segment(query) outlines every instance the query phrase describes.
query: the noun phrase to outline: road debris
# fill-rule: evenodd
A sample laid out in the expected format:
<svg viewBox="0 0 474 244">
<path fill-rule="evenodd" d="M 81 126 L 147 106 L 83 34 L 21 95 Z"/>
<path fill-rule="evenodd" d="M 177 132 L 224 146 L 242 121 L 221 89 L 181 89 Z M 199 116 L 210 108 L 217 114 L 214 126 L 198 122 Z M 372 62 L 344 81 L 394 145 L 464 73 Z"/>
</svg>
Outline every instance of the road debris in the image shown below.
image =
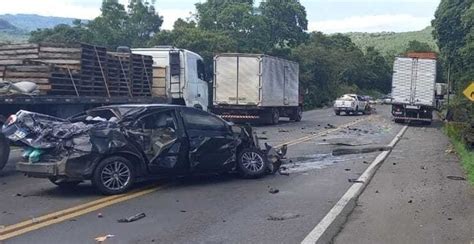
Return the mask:
<svg viewBox="0 0 474 244">
<path fill-rule="evenodd" d="M 458 176 L 447 176 L 448 179 L 452 180 L 465 181 L 466 179 L 466 178 Z"/>
<path fill-rule="evenodd" d="M 98 243 L 102 243 L 106 241 L 108 239 L 114 237 L 114 235 L 107 234 L 109 235 L 102 236 L 95 238 L 95 241 Z"/>
<path fill-rule="evenodd" d="M 279 193 L 279 189 L 275 188 L 270 188 L 269 191 L 269 193 L 274 194 Z"/>
<path fill-rule="evenodd" d="M 117 222 L 122 223 L 128 223 L 136 221 L 146 217 L 146 214 L 144 213 L 141 213 L 137 214 L 127 218 L 124 218 L 117 220 Z"/>
<path fill-rule="evenodd" d="M 333 129 L 337 128 L 337 127 L 333 125 L 328 123 L 327 126 L 324 127 L 327 129 Z"/>
<path fill-rule="evenodd" d="M 185 210 L 180 210 L 180 212 L 184 213 L 188 212 Z"/>
<path fill-rule="evenodd" d="M 383 146 L 379 147 L 375 147 L 355 148 L 337 148 L 333 150 L 332 155 L 336 156 L 352 154 L 358 154 L 369 153 L 379 151 L 388 151 L 392 148 L 386 146 Z"/>
<path fill-rule="evenodd" d="M 347 180 L 351 183 L 363 183 L 365 182 L 357 179 L 349 179 Z"/>
<path fill-rule="evenodd" d="M 412 203 L 414 201 L 410 200 L 409 199 L 408 203 Z"/>
<path fill-rule="evenodd" d="M 346 167 L 345 171 L 351 171 L 351 169 L 347 168 Z"/>
<path fill-rule="evenodd" d="M 271 214 L 267 219 L 267 220 L 274 221 L 282 221 L 286 220 L 299 218 L 301 216 L 300 214 L 292 213 L 281 213 L 279 214 Z"/>
<path fill-rule="evenodd" d="M 103 218 L 103 214 L 102 213 L 98 213 L 97 216 L 99 218 Z"/>
<path fill-rule="evenodd" d="M 279 129 L 278 132 L 289 132 L 289 130 L 283 129 Z"/>
</svg>

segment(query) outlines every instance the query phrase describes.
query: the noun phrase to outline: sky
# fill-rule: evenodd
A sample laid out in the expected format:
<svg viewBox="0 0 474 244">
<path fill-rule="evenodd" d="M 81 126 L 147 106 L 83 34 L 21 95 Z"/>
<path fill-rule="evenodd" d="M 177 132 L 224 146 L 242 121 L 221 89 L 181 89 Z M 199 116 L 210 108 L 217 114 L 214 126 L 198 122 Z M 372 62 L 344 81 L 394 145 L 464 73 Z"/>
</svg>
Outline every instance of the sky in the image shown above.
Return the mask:
<svg viewBox="0 0 474 244">
<path fill-rule="evenodd" d="M 371 32 L 390 31 L 397 32 L 421 30 L 430 24 L 440 0 L 299 0 L 306 8 L 309 23 L 308 30 L 313 31 L 321 31 L 325 33 L 350 32 Z M 0 14 L 18 14 L 18 13 L 87 19 L 92 19 L 100 14 L 100 7 L 102 0 L 0 0 Z M 178 18 L 190 17 L 195 10 L 194 4 L 204 0 L 156 0 L 155 7 L 160 15 L 164 17 L 163 29 L 171 29 L 174 22 Z M 126 5 L 127 0 L 118 0 Z"/>
</svg>

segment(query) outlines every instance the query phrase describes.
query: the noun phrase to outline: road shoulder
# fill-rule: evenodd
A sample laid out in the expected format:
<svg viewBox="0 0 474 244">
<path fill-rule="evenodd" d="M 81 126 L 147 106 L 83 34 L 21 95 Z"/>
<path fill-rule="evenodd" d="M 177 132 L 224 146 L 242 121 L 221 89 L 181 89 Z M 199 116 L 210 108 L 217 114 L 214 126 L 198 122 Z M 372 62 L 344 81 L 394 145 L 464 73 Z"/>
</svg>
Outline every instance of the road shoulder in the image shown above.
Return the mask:
<svg viewBox="0 0 474 244">
<path fill-rule="evenodd" d="M 342 231 L 335 238 L 334 243 L 469 243 L 474 240 L 474 191 L 467 181 L 449 179 L 448 176 L 465 176 L 455 154 L 446 153 L 449 143 L 445 135 L 440 131 L 441 124 L 437 123 L 430 127 L 410 127 L 403 138 L 398 144 L 359 198 L 356 207 L 350 216 Z"/>
</svg>

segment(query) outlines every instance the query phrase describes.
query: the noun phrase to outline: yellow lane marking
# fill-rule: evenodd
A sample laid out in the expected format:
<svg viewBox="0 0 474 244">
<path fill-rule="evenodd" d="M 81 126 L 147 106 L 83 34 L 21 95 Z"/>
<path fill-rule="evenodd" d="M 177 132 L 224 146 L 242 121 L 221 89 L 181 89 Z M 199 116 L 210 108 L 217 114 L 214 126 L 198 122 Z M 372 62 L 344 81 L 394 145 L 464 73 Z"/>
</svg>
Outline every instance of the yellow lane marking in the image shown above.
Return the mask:
<svg viewBox="0 0 474 244">
<path fill-rule="evenodd" d="M 35 230 L 54 224 L 79 216 L 104 208 L 112 205 L 148 194 L 159 190 L 163 188 L 163 186 L 156 186 L 148 189 L 133 191 L 129 193 L 106 197 L 70 208 L 49 214 L 30 220 L 25 221 L 20 223 L 8 226 L 5 228 L 0 230 L 0 241 L 2 241 Z"/>
<path fill-rule="evenodd" d="M 154 192 L 164 188 L 164 186 L 155 186 L 153 187 L 134 191 L 119 195 L 109 196 L 73 207 L 52 213 L 36 218 L 8 226 L 0 230 L 0 241 L 8 239 L 42 228 L 74 218 L 106 207 Z M 342 129 L 345 127 L 354 125 L 369 119 L 367 116 L 366 118 L 353 121 L 339 126 L 340 127 L 325 130 L 319 133 L 299 138 L 276 146 L 277 148 L 286 145 L 290 146 L 305 142 L 321 136 L 329 134 Z"/>
</svg>

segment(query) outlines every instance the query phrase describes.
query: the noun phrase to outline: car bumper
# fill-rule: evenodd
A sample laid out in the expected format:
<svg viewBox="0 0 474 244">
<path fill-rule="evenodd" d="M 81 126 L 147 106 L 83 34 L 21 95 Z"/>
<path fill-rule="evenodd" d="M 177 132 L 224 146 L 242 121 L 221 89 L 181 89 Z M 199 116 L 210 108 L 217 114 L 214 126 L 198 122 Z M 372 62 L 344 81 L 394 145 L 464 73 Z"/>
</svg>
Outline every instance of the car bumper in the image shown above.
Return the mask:
<svg viewBox="0 0 474 244">
<path fill-rule="evenodd" d="M 334 110 L 337 111 L 355 111 L 355 108 L 349 107 L 335 107 Z"/>
<path fill-rule="evenodd" d="M 16 164 L 16 169 L 20 172 L 25 173 L 27 176 L 39 178 L 60 177 L 66 177 L 65 166 L 66 160 L 63 160 L 55 162 L 36 162 L 34 163 L 21 161 Z"/>
</svg>

